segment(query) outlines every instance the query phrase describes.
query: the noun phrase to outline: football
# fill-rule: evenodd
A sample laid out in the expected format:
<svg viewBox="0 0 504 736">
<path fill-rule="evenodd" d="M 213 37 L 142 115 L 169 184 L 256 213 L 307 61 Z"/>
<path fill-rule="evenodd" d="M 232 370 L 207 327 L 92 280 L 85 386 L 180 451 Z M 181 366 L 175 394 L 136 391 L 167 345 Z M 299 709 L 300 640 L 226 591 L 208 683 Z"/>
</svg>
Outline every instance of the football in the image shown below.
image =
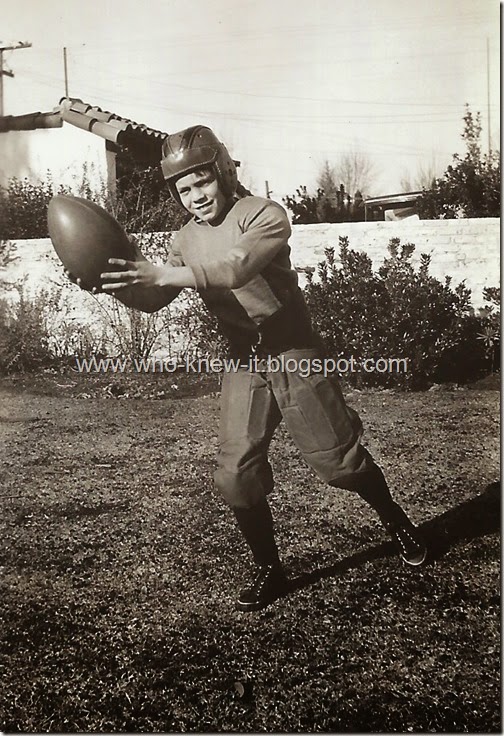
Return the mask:
<svg viewBox="0 0 504 736">
<path fill-rule="evenodd" d="M 48 230 L 54 248 L 63 265 L 73 278 L 80 279 L 85 289 L 101 288 L 100 274 L 112 270 L 118 270 L 118 266 L 111 266 L 108 262 L 108 258 L 122 258 L 128 260 L 136 260 L 135 250 L 122 227 L 106 210 L 91 201 L 84 198 L 62 195 L 57 195 L 51 199 L 48 208 Z"/>
</svg>

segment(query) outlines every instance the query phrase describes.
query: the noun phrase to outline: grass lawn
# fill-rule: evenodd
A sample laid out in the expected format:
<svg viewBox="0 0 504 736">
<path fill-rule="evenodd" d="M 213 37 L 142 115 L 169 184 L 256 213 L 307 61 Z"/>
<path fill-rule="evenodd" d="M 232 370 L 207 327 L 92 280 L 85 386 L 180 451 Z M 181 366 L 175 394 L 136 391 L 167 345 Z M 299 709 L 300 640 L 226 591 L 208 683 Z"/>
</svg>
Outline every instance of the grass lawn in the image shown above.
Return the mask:
<svg viewBox="0 0 504 736">
<path fill-rule="evenodd" d="M 174 376 L 111 378 L 49 374 L 0 381 L 1 534 L 1 646 L 0 730 L 7 732 L 500 732 L 500 611 L 499 392 L 483 388 L 404 394 L 387 391 L 347 391 L 349 403 L 359 411 L 366 426 L 365 443 L 382 464 L 396 496 L 432 542 L 431 562 L 420 569 L 408 568 L 397 559 L 372 511 L 353 494 L 325 487 L 305 465 L 281 427 L 270 452 L 278 486 L 271 499 L 283 558 L 294 585 L 292 594 L 257 614 L 235 612 L 233 601 L 250 565 L 248 553 L 237 535 L 231 515 L 212 488 L 218 414 L 217 386 L 196 382 L 173 388 Z"/>
</svg>

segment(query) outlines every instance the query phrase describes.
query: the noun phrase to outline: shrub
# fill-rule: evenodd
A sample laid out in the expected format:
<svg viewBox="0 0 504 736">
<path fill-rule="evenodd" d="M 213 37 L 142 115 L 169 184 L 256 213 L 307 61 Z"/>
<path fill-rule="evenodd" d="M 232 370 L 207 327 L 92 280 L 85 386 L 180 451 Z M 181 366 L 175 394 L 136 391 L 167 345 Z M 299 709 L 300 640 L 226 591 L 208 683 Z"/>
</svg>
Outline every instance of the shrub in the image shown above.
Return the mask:
<svg viewBox="0 0 504 736">
<path fill-rule="evenodd" d="M 50 337 L 47 325 L 48 299 L 47 293 L 39 293 L 36 297 L 28 299 L 20 287 L 18 302 L 11 303 L 4 299 L 0 299 L 0 373 L 4 374 L 16 371 L 29 371 L 50 365 L 53 361 L 53 354 L 50 347 Z"/>
<path fill-rule="evenodd" d="M 221 334 L 216 317 L 209 312 L 198 294 L 193 291 L 187 291 L 183 296 L 173 320 L 173 334 L 178 343 L 180 356 L 217 358 L 225 355 L 227 348 L 227 341 Z"/>
<path fill-rule="evenodd" d="M 134 359 L 141 359 L 148 358 L 156 348 L 162 348 L 171 354 L 170 311 L 168 307 L 153 313 L 146 313 L 126 307 L 117 300 L 108 296 L 94 296 L 99 312 L 98 327 L 92 331 L 100 353 Z"/>
<path fill-rule="evenodd" d="M 168 198 L 167 190 L 162 191 L 157 178 L 150 171 L 137 173 L 130 186 L 123 191 L 120 187 L 118 196 L 110 197 L 103 182 L 99 187 L 91 186 L 89 173 L 84 167 L 80 181 L 76 181 L 72 188 L 56 187 L 49 174 L 44 182 L 34 183 L 12 179 L 5 189 L 0 188 L 0 243 L 3 239 L 2 258 L 4 264 L 9 256 L 7 245 L 8 239 L 37 238 L 47 237 L 47 208 L 51 198 L 57 194 L 64 194 L 84 197 L 106 207 L 121 223 L 128 233 L 140 233 L 142 251 L 154 261 L 166 259 L 169 235 L 150 232 L 155 229 L 165 230 L 175 223 L 179 225 L 184 217 L 183 210 Z M 97 319 L 94 325 L 80 329 L 74 322 L 51 318 L 50 312 L 44 314 L 42 307 L 43 297 L 38 296 L 41 324 L 44 323 L 50 349 L 56 358 L 65 359 L 76 354 L 80 355 L 108 351 L 131 357 L 147 357 L 160 340 L 170 345 L 169 322 L 170 316 L 168 308 L 151 315 L 126 309 L 123 305 L 109 297 L 95 298 Z M 10 369 L 34 367 L 31 350 L 29 346 L 26 357 L 18 356 L 12 363 L 8 357 L 5 363 L 11 365 Z M 11 325 L 11 334 L 18 319 L 24 324 L 33 318 L 28 315 L 28 301 L 24 296 L 19 307 L 22 311 Z M 4 335 L 3 348 L 8 352 L 6 335 Z M 22 351 L 25 346 L 21 341 L 17 347 Z M 54 313 L 62 311 L 55 306 Z"/>
<path fill-rule="evenodd" d="M 128 187 L 119 182 L 117 196 L 110 195 L 104 182 L 93 184 L 90 173 L 84 165 L 80 176 L 71 187 L 55 183 L 48 171 L 44 181 L 32 182 L 26 178 L 22 180 L 14 178 L 9 181 L 6 187 L 0 187 L 0 240 L 42 238 L 48 237 L 47 222 L 47 208 L 52 197 L 60 194 L 84 197 L 103 206 L 112 213 L 128 232 L 163 232 L 177 229 L 188 218 L 183 210 L 171 199 L 161 174 L 157 169 L 133 172 L 128 180 Z"/>
<path fill-rule="evenodd" d="M 457 153 L 453 157 L 453 163 L 449 165 L 443 176 L 435 180 L 431 189 L 423 193 L 419 201 L 419 214 L 424 219 L 452 219 L 460 217 L 500 217 L 500 157 L 497 151 L 482 155 L 480 140 L 481 134 L 481 116 L 479 112 L 474 116 L 467 105 L 464 120 L 464 130 L 462 137 L 466 144 L 467 152 L 463 159 Z"/>
<path fill-rule="evenodd" d="M 188 218 L 188 214 L 172 198 L 159 166 L 150 166 L 146 167 L 138 163 L 128 151 L 122 151 L 117 157 L 117 191 L 115 197 L 109 196 L 107 201 L 108 207 L 117 220 L 130 232 L 163 232 L 177 230 Z"/>
<path fill-rule="evenodd" d="M 52 183 L 48 181 L 43 184 L 33 184 L 26 180 L 11 179 L 6 189 L 0 189 L 0 239 L 22 239 L 47 237 L 47 207 L 53 195 Z"/>
<path fill-rule="evenodd" d="M 15 178 L 10 179 L 6 187 L 0 187 L 0 240 L 8 240 L 42 238 L 48 237 L 47 220 L 47 208 L 52 197 L 56 195 L 71 195 L 84 197 L 100 204 L 106 200 L 106 189 L 104 183 L 96 189 L 90 184 L 90 176 L 87 168 L 83 167 L 80 180 L 77 180 L 72 188 L 54 182 L 49 171 L 44 181 L 38 182 L 31 181 L 26 178 L 22 180 Z"/>
<path fill-rule="evenodd" d="M 293 224 L 311 224 L 321 222 L 329 222 L 333 223 L 359 221 L 364 220 L 364 202 L 360 192 L 356 192 L 353 201 L 342 185 L 332 193 L 326 192 L 322 187 L 318 188 L 315 196 L 309 195 L 306 186 L 299 187 L 293 196 L 289 195 L 282 200 L 284 204 L 293 214 L 292 220 Z"/>
<path fill-rule="evenodd" d="M 416 246 L 410 243 L 402 245 L 397 238 L 389 242 L 389 255 L 377 271 L 373 270 L 371 259 L 364 253 L 350 250 L 347 237 L 340 237 L 340 265 L 336 261 L 333 248 L 327 248 L 325 260 L 317 268 L 320 280 L 316 282 L 310 274 L 305 293 L 316 327 L 323 338 L 330 356 L 336 358 L 354 359 L 355 365 L 361 366 L 364 359 L 407 359 L 407 372 L 360 371 L 346 375 L 353 384 L 423 388 L 433 382 L 453 381 L 460 382 L 474 378 L 485 365 L 484 351 L 478 337 L 482 320 L 474 315 L 470 302 L 470 291 L 463 283 L 452 289 L 450 277 L 443 283 L 429 274 L 430 257 L 422 254 L 419 267 L 415 268 L 411 261 Z"/>
<path fill-rule="evenodd" d="M 482 342 L 488 362 L 490 371 L 493 372 L 500 367 L 500 287 L 491 287 L 483 289 L 483 295 L 487 305 L 483 308 L 481 318 L 481 330 L 478 334 L 478 339 Z"/>
<path fill-rule="evenodd" d="M 86 338 L 83 344 L 74 342 L 75 349 L 73 355 L 83 355 L 83 347 L 86 354 L 96 352 L 116 356 L 141 359 L 148 358 L 157 347 L 171 353 L 172 329 L 170 308 L 166 307 L 153 313 L 146 313 L 126 307 L 120 302 L 109 295 L 101 294 L 94 295 L 88 294 L 94 305 L 92 326 L 89 322 L 83 334 Z M 162 233 L 147 233 L 134 237 L 145 256 L 155 263 L 165 261 L 169 250 L 170 235 Z"/>
</svg>

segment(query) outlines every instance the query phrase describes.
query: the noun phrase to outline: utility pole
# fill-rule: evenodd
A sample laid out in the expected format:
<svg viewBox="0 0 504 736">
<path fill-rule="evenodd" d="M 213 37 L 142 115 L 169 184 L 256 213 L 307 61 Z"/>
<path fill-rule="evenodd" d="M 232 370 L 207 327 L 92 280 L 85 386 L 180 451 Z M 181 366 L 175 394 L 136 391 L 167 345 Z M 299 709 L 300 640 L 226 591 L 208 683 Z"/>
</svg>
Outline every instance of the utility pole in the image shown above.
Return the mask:
<svg viewBox="0 0 504 736">
<path fill-rule="evenodd" d="M 65 90 L 65 96 L 67 99 L 69 95 L 68 92 L 68 77 L 67 56 L 67 49 L 65 46 L 63 50 L 64 62 L 64 68 Z"/>
<path fill-rule="evenodd" d="M 490 62 L 489 41 L 488 36 L 486 41 L 487 59 L 487 109 L 488 131 L 488 153 L 490 156 L 491 150 L 491 133 L 490 110 Z"/>
<path fill-rule="evenodd" d="M 28 42 L 12 42 L 7 44 L 0 43 L 0 117 L 4 116 L 4 106 L 3 83 L 3 77 L 5 76 L 14 77 L 14 73 L 10 70 L 4 69 L 3 64 L 3 53 L 6 51 L 14 50 L 31 47 L 33 45 Z"/>
</svg>

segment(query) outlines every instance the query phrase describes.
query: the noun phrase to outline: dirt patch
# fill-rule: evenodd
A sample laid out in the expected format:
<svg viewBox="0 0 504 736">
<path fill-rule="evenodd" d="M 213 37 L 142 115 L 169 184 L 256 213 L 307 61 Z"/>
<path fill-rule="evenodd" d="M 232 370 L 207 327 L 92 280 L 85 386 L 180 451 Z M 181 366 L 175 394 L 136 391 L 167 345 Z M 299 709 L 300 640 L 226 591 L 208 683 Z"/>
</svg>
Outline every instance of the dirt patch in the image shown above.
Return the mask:
<svg viewBox="0 0 504 736">
<path fill-rule="evenodd" d="M 0 693 L 1 727 L 6 732 L 284 732 L 407 731 L 490 732 L 500 730 L 500 675 L 499 394 L 493 390 L 441 390 L 412 395 L 381 391 L 347 391 L 349 403 L 359 411 L 366 426 L 365 441 L 383 466 L 396 495 L 431 541 L 431 563 L 417 571 L 400 565 L 372 512 L 355 495 L 323 486 L 306 466 L 281 427 L 270 451 L 277 484 L 272 503 L 282 555 L 295 587 L 293 593 L 259 614 L 236 613 L 232 602 L 250 562 L 226 507 L 214 493 L 211 480 L 217 441 L 218 382 L 208 380 L 166 391 L 169 384 L 154 376 L 150 385 L 125 377 L 118 378 L 120 392 L 113 394 L 104 378 L 48 374 L 2 381 L 0 430 L 2 567 L 1 659 L 9 674 Z"/>
</svg>

